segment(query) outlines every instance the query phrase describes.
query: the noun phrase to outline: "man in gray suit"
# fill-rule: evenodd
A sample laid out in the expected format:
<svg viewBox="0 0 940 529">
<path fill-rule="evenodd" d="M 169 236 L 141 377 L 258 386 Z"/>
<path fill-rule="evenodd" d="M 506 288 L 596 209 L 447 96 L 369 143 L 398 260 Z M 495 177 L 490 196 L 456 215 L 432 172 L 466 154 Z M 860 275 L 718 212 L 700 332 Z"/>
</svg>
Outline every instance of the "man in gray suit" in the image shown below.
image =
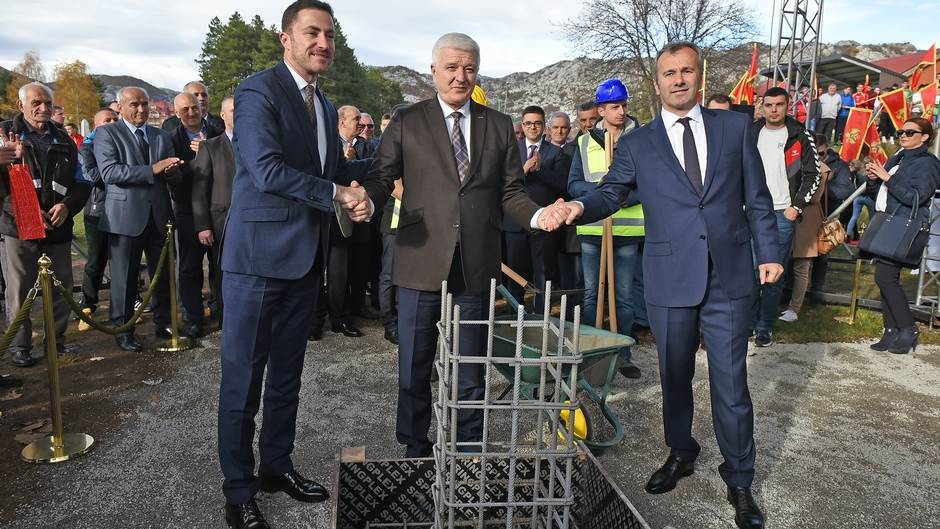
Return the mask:
<svg viewBox="0 0 940 529">
<path fill-rule="evenodd" d="M 210 279 L 212 294 L 216 302 L 210 304 L 210 311 L 221 320 L 223 306 L 221 290 L 222 275 L 218 250 L 227 213 L 231 204 L 232 184 L 235 171 L 235 158 L 232 146 L 232 139 L 234 135 L 234 96 L 228 96 L 222 101 L 220 115 L 225 125 L 225 133 L 205 141 L 200 148 L 192 164 L 192 206 L 195 231 L 200 244 L 210 248 Z"/>
<path fill-rule="evenodd" d="M 150 277 L 154 276 L 160 253 L 165 242 L 166 226 L 172 214 L 167 184 L 175 184 L 181 160 L 173 155 L 172 139 L 167 132 L 147 124 L 149 113 L 149 95 L 139 87 L 124 87 L 118 93 L 120 121 L 98 129 L 94 142 L 94 152 L 106 190 L 104 213 L 99 222 L 99 229 L 110 234 L 109 245 L 111 260 L 111 301 L 110 316 L 113 324 L 121 325 L 130 320 L 133 313 L 141 254 L 146 253 Z M 153 306 L 157 337 L 169 338 L 169 301 L 168 284 L 165 279 L 158 283 Z M 120 348 L 130 351 L 139 351 L 143 348 L 130 331 L 115 337 Z"/>
</svg>

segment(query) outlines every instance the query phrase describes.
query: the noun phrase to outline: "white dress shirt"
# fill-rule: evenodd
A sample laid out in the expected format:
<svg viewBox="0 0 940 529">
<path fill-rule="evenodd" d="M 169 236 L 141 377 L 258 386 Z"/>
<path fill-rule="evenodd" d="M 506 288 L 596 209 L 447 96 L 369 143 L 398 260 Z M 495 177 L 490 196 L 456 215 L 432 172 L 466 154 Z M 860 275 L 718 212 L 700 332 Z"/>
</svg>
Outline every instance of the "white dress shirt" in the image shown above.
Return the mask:
<svg viewBox="0 0 940 529">
<path fill-rule="evenodd" d="M 689 123 L 694 139 L 704 186 L 704 182 L 707 163 L 707 139 L 700 106 L 696 104 L 685 117 L 691 118 Z M 685 163 L 683 147 L 683 136 L 685 128 L 683 124 L 678 122 L 681 117 L 662 108 L 660 116 L 663 122 L 672 149 L 681 166 L 685 171 Z"/>
<path fill-rule="evenodd" d="M 468 162 L 470 161 L 472 155 L 470 130 L 471 132 L 470 105 L 470 99 L 459 109 L 455 111 L 462 112 L 463 116 L 460 121 L 460 128 L 464 138 L 467 150 Z M 455 110 L 441 99 L 438 94 L 438 100 L 444 116 L 447 130 L 449 137 L 452 133 L 454 125 L 454 119 L 451 115 Z"/>
<path fill-rule="evenodd" d="M 126 125 L 134 139 L 137 140 L 136 133 L 137 130 L 142 130 L 144 137 L 145 141 L 149 144 L 149 136 L 147 128 L 146 123 L 138 127 L 127 121 L 122 118 L 121 121 Z"/>
<path fill-rule="evenodd" d="M 321 172 L 324 170 L 327 153 L 327 131 L 325 126 L 326 122 L 323 105 L 319 98 L 316 98 L 314 105 L 317 121 L 317 146 L 320 158 L 321 168 Z M 309 83 L 294 70 L 286 61 L 285 63 L 295 82 L 303 100 L 306 102 L 306 88 Z M 316 87 L 317 81 L 315 80 L 312 84 Z"/>
<path fill-rule="evenodd" d="M 531 158 L 530 153 L 534 154 L 531 147 L 536 146 L 535 152 L 539 151 L 541 146 L 542 140 L 540 140 L 537 142 L 532 142 L 527 138 L 525 138 L 526 150 L 526 158 Z"/>
</svg>

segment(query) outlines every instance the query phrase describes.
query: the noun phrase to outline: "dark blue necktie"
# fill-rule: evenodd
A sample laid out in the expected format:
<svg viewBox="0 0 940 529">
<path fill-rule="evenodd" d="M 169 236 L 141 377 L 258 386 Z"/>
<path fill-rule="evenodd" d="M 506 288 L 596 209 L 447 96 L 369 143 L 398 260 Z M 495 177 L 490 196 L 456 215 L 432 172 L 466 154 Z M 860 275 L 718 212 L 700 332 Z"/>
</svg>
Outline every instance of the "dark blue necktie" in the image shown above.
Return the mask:
<svg viewBox="0 0 940 529">
<path fill-rule="evenodd" d="M 142 129 L 138 128 L 135 132 L 140 153 L 145 164 L 151 164 L 150 160 L 149 145 L 144 137 L 144 133 Z"/>
</svg>

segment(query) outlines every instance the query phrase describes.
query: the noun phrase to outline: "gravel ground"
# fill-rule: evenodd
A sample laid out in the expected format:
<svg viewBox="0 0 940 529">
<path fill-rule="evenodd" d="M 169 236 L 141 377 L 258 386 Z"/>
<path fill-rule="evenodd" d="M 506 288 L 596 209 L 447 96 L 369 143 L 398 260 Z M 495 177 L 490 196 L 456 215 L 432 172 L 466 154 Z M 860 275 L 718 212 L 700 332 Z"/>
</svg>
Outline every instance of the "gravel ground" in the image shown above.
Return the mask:
<svg viewBox="0 0 940 529">
<path fill-rule="evenodd" d="M 21 463 L 14 436 L 24 425 L 47 416 L 44 367 L 16 371 L 25 378 L 22 399 L 0 401 L 0 476 L 0 526 L 7 528 L 224 528 L 215 438 L 219 332 L 204 339 L 201 348 L 176 355 L 119 353 L 109 339 L 85 335 L 83 354 L 62 368 L 66 430 L 94 434 L 99 446 L 90 454 L 74 461 L 48 466 Z M 755 406 L 758 455 L 755 494 L 767 513 L 767 528 L 933 528 L 940 517 L 940 407 L 940 347 L 923 347 L 910 356 L 871 353 L 865 344 L 788 344 L 760 350 L 749 359 L 750 387 Z M 395 349 L 383 340 L 380 326 L 367 326 L 367 337 L 355 339 L 328 334 L 324 340 L 309 345 L 305 366 L 294 463 L 300 471 L 329 485 L 335 481 L 335 459 L 342 447 L 365 446 L 370 459 L 401 457 L 393 432 L 397 377 Z M 616 379 L 612 400 L 628 431 L 622 445 L 601 455 L 600 461 L 652 528 L 733 529 L 733 510 L 724 499 L 724 488 L 716 469 L 721 460 L 711 426 L 705 355 L 700 352 L 695 383 L 696 411 L 695 434 L 703 447 L 695 475 L 682 481 L 675 491 L 658 497 L 642 492 L 646 480 L 667 455 L 662 439 L 660 390 L 654 348 L 649 344 L 638 346 L 633 359 L 644 370 L 641 380 Z M 331 523 L 330 504 L 300 505 L 283 495 L 260 495 L 260 503 L 274 528 L 328 528 Z"/>
</svg>

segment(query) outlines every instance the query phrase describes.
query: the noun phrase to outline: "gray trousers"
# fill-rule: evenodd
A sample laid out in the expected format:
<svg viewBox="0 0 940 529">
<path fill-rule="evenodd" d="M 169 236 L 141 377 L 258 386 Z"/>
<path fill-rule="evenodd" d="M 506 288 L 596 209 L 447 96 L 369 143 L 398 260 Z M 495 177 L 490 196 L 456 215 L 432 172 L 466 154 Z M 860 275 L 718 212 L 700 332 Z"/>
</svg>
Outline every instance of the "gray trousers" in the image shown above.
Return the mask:
<svg viewBox="0 0 940 529">
<path fill-rule="evenodd" d="M 12 322 L 26 298 L 29 291 L 35 283 L 39 271 L 38 260 L 45 253 L 52 261 L 52 270 L 68 292 L 72 291 L 73 283 L 70 248 L 70 242 L 48 243 L 41 240 L 31 241 L 22 241 L 7 234 L 4 238 L 2 261 L 3 274 L 6 281 L 5 299 L 8 324 Z M 63 346 L 70 310 L 66 302 L 57 291 L 53 295 L 56 338 L 59 347 Z M 10 346 L 10 350 L 29 350 L 32 346 L 32 321 L 27 318 L 23 323 Z M 36 301 L 37 306 L 42 303 L 41 295 Z"/>
</svg>

